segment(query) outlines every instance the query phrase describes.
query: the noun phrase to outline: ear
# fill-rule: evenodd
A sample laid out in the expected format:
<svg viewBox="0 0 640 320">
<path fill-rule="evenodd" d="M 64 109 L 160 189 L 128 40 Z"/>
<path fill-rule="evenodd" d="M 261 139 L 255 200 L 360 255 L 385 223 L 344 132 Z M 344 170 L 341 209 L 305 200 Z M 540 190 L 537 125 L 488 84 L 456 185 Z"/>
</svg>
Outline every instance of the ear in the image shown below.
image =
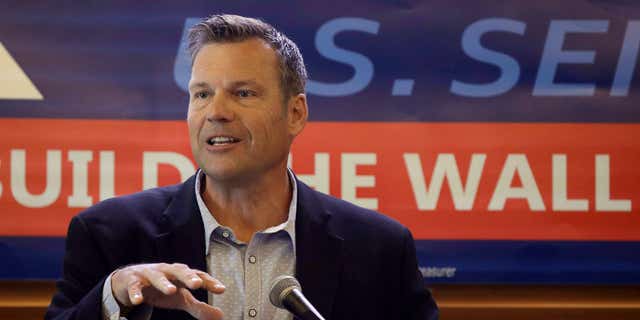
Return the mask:
<svg viewBox="0 0 640 320">
<path fill-rule="evenodd" d="M 303 129 L 306 124 L 308 116 L 308 109 L 306 95 L 302 93 L 297 95 L 290 98 L 287 106 L 288 110 L 287 118 L 289 130 L 290 135 L 293 137 L 297 136 Z"/>
</svg>

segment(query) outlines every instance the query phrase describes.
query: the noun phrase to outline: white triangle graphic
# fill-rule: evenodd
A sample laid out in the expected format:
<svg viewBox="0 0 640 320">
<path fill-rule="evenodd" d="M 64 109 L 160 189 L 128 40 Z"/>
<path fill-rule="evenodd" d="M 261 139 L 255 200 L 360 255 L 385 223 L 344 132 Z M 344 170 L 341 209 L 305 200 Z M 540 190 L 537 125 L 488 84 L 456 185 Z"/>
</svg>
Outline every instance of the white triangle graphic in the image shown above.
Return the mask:
<svg viewBox="0 0 640 320">
<path fill-rule="evenodd" d="M 16 62 L 4 46 L 0 42 L 0 99 L 12 99 L 35 100 L 43 100 L 43 96 Z"/>
</svg>

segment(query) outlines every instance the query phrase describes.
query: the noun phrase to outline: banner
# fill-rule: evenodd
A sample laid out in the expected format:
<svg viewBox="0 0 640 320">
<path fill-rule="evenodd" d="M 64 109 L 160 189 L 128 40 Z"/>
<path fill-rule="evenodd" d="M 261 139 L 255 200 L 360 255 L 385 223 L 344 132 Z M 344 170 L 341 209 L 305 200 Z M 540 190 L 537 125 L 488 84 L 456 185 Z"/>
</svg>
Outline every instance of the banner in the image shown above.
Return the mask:
<svg viewBox="0 0 640 320">
<path fill-rule="evenodd" d="M 72 216 L 101 200 L 185 180 L 195 172 L 186 125 L 190 63 L 184 42 L 188 28 L 209 14 L 224 12 L 263 18 L 287 34 L 299 45 L 310 73 L 307 89 L 311 120 L 292 148 L 288 164 L 302 181 L 321 191 L 387 215 L 407 226 L 415 237 L 420 268 L 428 283 L 640 283 L 640 168 L 640 137 L 637 63 L 640 46 L 640 5 L 624 3 L 573 1 L 541 4 L 506 3 L 489 5 L 459 1 L 371 1 L 307 3 L 292 1 L 214 3 L 193 1 L 179 4 L 160 1 L 150 7 L 114 2 L 53 6 L 36 2 L 20 3 L 0 14 L 0 258 L 9 263 L 0 266 L 0 279 L 53 278 L 60 276 L 66 229 Z"/>
</svg>

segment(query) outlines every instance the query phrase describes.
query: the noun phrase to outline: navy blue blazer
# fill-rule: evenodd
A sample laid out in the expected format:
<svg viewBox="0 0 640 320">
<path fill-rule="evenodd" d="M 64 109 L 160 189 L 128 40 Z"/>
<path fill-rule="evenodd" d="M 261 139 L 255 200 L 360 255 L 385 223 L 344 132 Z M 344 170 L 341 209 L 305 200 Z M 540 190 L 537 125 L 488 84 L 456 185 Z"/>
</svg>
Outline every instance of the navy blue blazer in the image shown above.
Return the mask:
<svg viewBox="0 0 640 320">
<path fill-rule="evenodd" d="M 438 319 L 438 309 L 429 291 L 425 289 L 422 277 L 418 270 L 413 238 L 407 228 L 387 217 L 315 191 L 298 180 L 298 204 L 296 216 L 296 275 L 306 296 L 326 319 Z M 106 277 L 115 269 L 131 264 L 161 262 L 186 264 L 192 268 L 206 271 L 204 229 L 194 193 L 195 175 L 182 184 L 149 190 L 104 201 L 82 212 L 71 220 L 67 236 L 62 279 L 57 282 L 57 288 L 44 319 L 101 319 L 102 309 L 101 305 L 102 289 Z M 194 319 L 184 311 L 155 308 L 151 319 Z M 207 301 L 207 293 L 203 290 L 195 290 L 193 296 L 202 301 Z"/>
</svg>

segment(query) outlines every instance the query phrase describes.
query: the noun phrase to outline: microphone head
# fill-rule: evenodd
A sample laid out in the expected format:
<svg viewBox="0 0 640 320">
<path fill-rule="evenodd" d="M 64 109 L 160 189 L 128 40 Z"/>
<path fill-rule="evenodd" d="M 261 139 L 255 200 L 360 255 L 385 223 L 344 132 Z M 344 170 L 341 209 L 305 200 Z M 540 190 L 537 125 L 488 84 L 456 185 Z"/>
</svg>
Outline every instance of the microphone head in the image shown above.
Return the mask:
<svg viewBox="0 0 640 320">
<path fill-rule="evenodd" d="M 297 279 L 291 276 L 286 275 L 282 275 L 275 278 L 272 282 L 269 297 L 271 303 L 275 306 L 279 308 L 284 308 L 283 304 L 283 300 L 287 295 L 290 292 L 294 289 L 302 290 L 300 284 Z"/>
</svg>

